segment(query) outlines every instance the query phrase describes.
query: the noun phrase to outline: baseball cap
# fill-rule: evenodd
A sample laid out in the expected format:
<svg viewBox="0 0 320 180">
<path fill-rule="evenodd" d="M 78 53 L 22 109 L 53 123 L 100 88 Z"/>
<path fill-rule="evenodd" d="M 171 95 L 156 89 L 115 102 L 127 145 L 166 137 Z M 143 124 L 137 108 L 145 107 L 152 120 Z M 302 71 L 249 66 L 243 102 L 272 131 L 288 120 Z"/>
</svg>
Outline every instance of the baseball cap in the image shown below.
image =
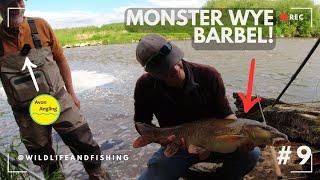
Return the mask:
<svg viewBox="0 0 320 180">
<path fill-rule="evenodd" d="M 137 46 L 136 53 L 136 57 L 138 62 L 144 67 L 147 72 L 156 73 L 165 73 L 170 71 L 174 65 L 178 63 L 184 56 L 184 54 L 181 49 L 171 42 L 169 42 L 164 38 L 163 37 L 156 34 L 151 34 L 144 36 L 139 42 Z"/>
</svg>

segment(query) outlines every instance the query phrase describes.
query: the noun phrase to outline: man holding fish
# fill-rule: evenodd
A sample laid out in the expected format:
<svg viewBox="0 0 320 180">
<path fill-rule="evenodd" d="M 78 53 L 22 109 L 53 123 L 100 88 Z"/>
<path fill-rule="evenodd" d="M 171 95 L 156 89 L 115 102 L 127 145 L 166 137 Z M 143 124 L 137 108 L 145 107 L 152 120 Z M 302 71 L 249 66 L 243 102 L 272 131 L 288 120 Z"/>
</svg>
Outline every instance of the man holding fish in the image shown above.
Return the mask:
<svg viewBox="0 0 320 180">
<path fill-rule="evenodd" d="M 142 38 L 138 44 L 136 51 L 136 58 L 146 71 L 137 81 L 134 94 L 135 104 L 135 116 L 136 128 L 141 136 L 135 140 L 133 147 L 138 148 L 154 142 L 162 145 L 158 151 L 154 153 L 148 162 L 148 166 L 140 176 L 139 180 L 165 180 L 178 179 L 184 175 L 190 166 L 202 161 L 223 163 L 222 167 L 218 168 L 211 178 L 218 179 L 241 179 L 254 168 L 260 156 L 260 150 L 257 146 L 264 146 L 271 143 L 272 138 L 281 137 L 285 139 L 287 137 L 271 127 L 263 127 L 260 123 L 247 120 L 238 120 L 232 111 L 225 95 L 225 89 L 223 81 L 218 71 L 214 67 L 189 62 L 184 60 L 184 53 L 177 46 L 157 34 L 149 34 Z M 161 128 L 156 128 L 152 123 L 154 114 Z"/>
</svg>

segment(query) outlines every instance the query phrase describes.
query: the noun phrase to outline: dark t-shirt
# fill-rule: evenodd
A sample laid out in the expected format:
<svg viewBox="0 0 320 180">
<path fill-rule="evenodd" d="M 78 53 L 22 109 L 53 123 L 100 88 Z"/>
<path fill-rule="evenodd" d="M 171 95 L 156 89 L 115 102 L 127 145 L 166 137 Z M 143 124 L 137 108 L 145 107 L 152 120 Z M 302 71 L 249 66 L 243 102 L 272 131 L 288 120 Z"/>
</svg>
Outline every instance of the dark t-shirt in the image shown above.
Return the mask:
<svg viewBox="0 0 320 180">
<path fill-rule="evenodd" d="M 164 127 L 175 126 L 184 123 L 209 118 L 224 118 L 233 113 L 231 109 L 228 101 L 225 95 L 225 89 L 223 81 L 219 72 L 215 68 L 208 66 L 189 62 L 182 60 L 186 77 L 186 81 L 183 88 L 173 88 L 169 87 L 161 81 L 154 78 L 148 73 L 141 76 L 138 80 L 136 84 L 134 96 L 135 102 L 135 110 L 134 121 L 150 124 L 154 115 L 158 120 L 160 127 Z"/>
</svg>

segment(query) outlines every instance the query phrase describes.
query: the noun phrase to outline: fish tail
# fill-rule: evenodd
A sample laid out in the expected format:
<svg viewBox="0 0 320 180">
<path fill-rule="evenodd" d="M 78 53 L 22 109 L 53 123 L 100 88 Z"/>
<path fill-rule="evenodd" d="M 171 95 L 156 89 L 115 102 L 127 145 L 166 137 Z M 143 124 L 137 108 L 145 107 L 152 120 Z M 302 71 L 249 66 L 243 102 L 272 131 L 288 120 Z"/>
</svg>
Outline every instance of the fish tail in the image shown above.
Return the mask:
<svg viewBox="0 0 320 180">
<path fill-rule="evenodd" d="M 156 142 L 157 140 L 157 138 L 160 132 L 160 129 L 151 125 L 144 123 L 136 122 L 135 125 L 137 129 L 141 136 L 136 139 L 133 144 L 134 149 L 135 148 L 138 148 L 143 147 L 153 142 Z"/>
<path fill-rule="evenodd" d="M 286 134 L 282 133 L 281 134 L 280 136 L 286 140 L 288 140 L 288 136 Z"/>
</svg>

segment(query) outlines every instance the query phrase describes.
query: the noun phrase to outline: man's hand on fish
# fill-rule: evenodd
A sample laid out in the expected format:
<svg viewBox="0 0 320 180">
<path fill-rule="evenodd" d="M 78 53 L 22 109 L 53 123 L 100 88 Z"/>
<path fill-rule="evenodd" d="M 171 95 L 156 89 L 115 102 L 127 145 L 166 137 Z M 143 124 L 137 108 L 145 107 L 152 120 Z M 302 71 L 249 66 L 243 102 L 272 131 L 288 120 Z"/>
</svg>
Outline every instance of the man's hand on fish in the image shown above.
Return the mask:
<svg viewBox="0 0 320 180">
<path fill-rule="evenodd" d="M 170 127 L 161 128 L 138 122 L 136 123 L 136 127 L 141 136 L 136 139 L 133 144 L 133 148 L 138 148 L 143 147 L 151 143 L 156 143 L 167 146 L 164 153 L 167 157 L 171 157 L 181 149 L 185 149 L 192 154 L 198 154 L 200 159 L 206 159 L 208 156 L 206 151 L 222 153 L 230 153 L 238 150 L 247 152 L 253 150 L 254 147 L 264 147 L 267 145 L 278 145 L 289 142 L 287 136 L 276 129 L 272 127 L 256 121 L 248 119 L 239 119 L 235 120 L 231 119 L 212 119 L 195 122 L 180 124 L 182 125 Z"/>
<path fill-rule="evenodd" d="M 211 152 L 202 147 L 191 144 L 187 147 L 187 146 L 183 137 L 180 140 L 180 144 L 179 144 L 181 149 L 187 149 L 188 151 L 188 153 L 198 155 L 200 160 L 204 160 L 208 158 L 209 158 L 210 153 Z M 255 146 L 254 145 L 252 142 L 246 142 L 239 147 L 239 150 L 243 152 L 248 152 L 253 150 Z M 175 135 L 170 135 L 162 145 L 166 145 L 171 143 L 175 143 L 176 137 Z M 173 155 L 169 152 L 168 154 L 168 151 L 165 151 L 165 156 L 170 157 Z"/>
<path fill-rule="evenodd" d="M 184 138 L 181 138 L 180 140 L 180 144 L 179 144 L 181 149 L 187 149 L 190 154 L 193 154 L 198 155 L 200 160 L 204 160 L 208 158 L 210 154 L 210 151 L 209 151 L 204 148 L 191 144 L 187 147 L 186 143 L 185 142 Z M 175 143 L 176 137 L 175 135 L 172 135 L 167 138 L 166 144 Z M 170 157 L 172 156 L 171 152 L 166 150 L 164 154 L 166 155 L 164 156 Z"/>
<path fill-rule="evenodd" d="M 243 143 L 239 148 L 238 147 L 239 151 L 244 152 L 248 152 L 253 150 L 254 148 L 255 147 L 253 142 L 247 141 L 249 142 Z"/>
<path fill-rule="evenodd" d="M 198 155 L 200 160 L 204 160 L 209 158 L 210 152 L 211 151 L 209 151 L 204 148 L 191 144 L 190 144 L 188 148 L 188 152 L 191 154 L 193 154 Z"/>
</svg>

